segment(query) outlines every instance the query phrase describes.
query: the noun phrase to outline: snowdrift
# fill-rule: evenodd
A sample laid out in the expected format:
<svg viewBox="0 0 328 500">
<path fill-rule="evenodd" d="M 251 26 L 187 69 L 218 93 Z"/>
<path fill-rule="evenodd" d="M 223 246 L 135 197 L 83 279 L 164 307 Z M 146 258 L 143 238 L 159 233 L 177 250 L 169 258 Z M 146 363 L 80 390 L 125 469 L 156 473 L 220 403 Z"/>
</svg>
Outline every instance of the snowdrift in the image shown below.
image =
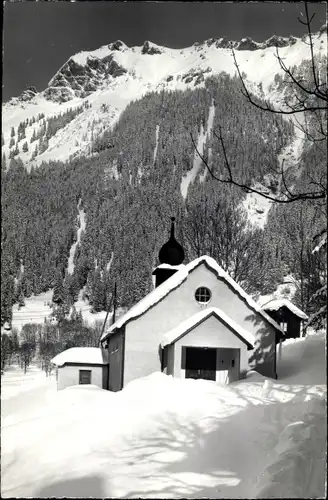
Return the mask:
<svg viewBox="0 0 328 500">
<path fill-rule="evenodd" d="M 47 393 L 48 402 L 35 409 L 35 414 L 24 420 L 24 408 L 20 407 L 22 420 L 14 424 L 6 413 L 7 399 L 2 406 L 2 497 L 31 497 L 192 498 L 287 498 L 323 497 L 325 490 L 325 454 L 326 442 L 325 409 L 326 386 L 325 365 L 325 336 L 323 332 L 287 344 L 283 346 L 282 370 L 285 376 L 277 381 L 266 379 L 255 372 L 250 372 L 245 380 L 226 386 L 220 386 L 211 381 L 178 379 L 158 373 L 130 382 L 122 392 L 112 393 L 93 386 L 75 386 L 56 393 L 52 384 Z M 33 389 L 26 393 L 33 399 Z M 6 374 L 2 382 L 6 386 Z"/>
</svg>

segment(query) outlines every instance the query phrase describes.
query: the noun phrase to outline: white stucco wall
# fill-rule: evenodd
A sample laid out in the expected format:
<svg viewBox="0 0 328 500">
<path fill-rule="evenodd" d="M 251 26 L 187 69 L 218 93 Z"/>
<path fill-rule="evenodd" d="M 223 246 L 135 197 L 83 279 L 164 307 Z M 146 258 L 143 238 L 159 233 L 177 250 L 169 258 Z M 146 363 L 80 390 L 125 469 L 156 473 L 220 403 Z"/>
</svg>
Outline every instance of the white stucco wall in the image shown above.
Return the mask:
<svg viewBox="0 0 328 500">
<path fill-rule="evenodd" d="M 182 346 L 223 348 L 240 349 L 240 374 L 243 375 L 248 369 L 248 353 L 246 344 L 233 334 L 227 327 L 214 317 L 210 317 L 201 324 L 196 327 L 186 335 L 174 343 L 174 376 L 185 378 L 185 370 L 181 368 L 181 356 Z"/>
<path fill-rule="evenodd" d="M 161 366 L 158 348 L 164 334 L 175 327 L 181 322 L 201 310 L 201 306 L 197 302 L 194 297 L 196 289 L 201 286 L 206 286 L 212 291 L 212 298 L 207 306 L 214 306 L 219 308 L 245 329 L 257 336 L 261 333 L 268 336 L 268 347 L 270 351 L 275 329 L 263 319 L 261 315 L 253 311 L 244 300 L 222 280 L 218 279 L 215 274 L 202 264 L 190 273 L 187 280 L 176 289 L 172 291 L 161 301 L 138 318 L 126 323 L 125 349 L 124 385 L 135 378 L 148 375 L 155 371 L 161 371 Z"/>
<path fill-rule="evenodd" d="M 58 372 L 57 389 L 60 390 L 64 389 L 67 387 L 75 385 L 79 385 L 79 370 L 91 370 L 91 384 L 102 388 L 102 373 L 103 367 L 91 366 L 86 365 L 76 366 L 65 365 L 58 368 Z"/>
</svg>

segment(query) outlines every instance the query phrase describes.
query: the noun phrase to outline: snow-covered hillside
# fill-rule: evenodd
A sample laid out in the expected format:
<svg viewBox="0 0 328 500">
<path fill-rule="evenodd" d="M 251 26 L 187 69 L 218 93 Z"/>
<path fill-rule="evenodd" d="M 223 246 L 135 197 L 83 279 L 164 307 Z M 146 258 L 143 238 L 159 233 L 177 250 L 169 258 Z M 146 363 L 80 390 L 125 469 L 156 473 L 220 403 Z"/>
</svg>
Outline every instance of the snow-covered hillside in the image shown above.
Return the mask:
<svg viewBox="0 0 328 500">
<path fill-rule="evenodd" d="M 188 172 L 185 175 L 182 179 L 180 188 L 181 192 L 183 198 L 186 199 L 188 191 L 189 184 L 195 179 L 202 168 L 204 172 L 201 177 L 202 182 L 205 178 L 207 170 L 204 166 L 202 161 L 199 155 L 203 155 L 206 142 L 211 136 L 212 131 L 215 112 L 215 107 L 213 102 L 209 110 L 209 114 L 207 123 L 206 132 L 201 124 L 201 129 L 199 135 L 197 143 L 197 150 L 194 154 L 193 168 Z M 210 153 L 209 156 L 210 159 Z"/>
<path fill-rule="evenodd" d="M 186 89 L 204 85 L 204 78 L 224 72 L 233 75 L 236 71 L 230 47 L 235 47 L 237 61 L 242 71 L 247 75 L 246 80 L 252 90 L 262 96 L 280 102 L 282 93 L 272 89 L 274 75 L 282 72 L 277 60 L 275 44 L 278 42 L 280 54 L 287 66 L 299 65 L 302 61 L 310 58 L 310 51 L 306 39 L 273 37 L 260 45 L 248 39 L 244 39 L 240 42 L 229 42 L 223 39 L 211 39 L 184 49 L 172 49 L 158 46 L 149 42 L 140 47 L 127 47 L 123 42 L 116 42 L 92 52 L 82 52 L 71 57 L 54 76 L 45 90 L 39 93 L 25 92 L 19 97 L 12 99 L 3 106 L 3 127 L 4 141 L 3 152 L 9 158 L 11 129 L 41 113 L 48 119 L 66 111 L 70 108 L 75 109 L 88 101 L 88 106 L 63 128 L 59 129 L 49 140 L 48 149 L 31 161 L 32 146 L 30 142 L 33 132 L 37 133 L 40 123 L 27 124 L 25 131 L 29 151 L 22 152 L 23 139 L 19 144 L 19 156 L 27 166 L 38 165 L 43 161 L 56 160 L 63 160 L 82 154 L 90 154 L 91 139 L 108 127 L 113 126 L 128 103 L 143 96 L 150 91 Z M 314 53 L 325 55 L 327 50 L 326 32 L 323 30 L 314 36 Z"/>
<path fill-rule="evenodd" d="M 81 198 L 77 206 L 78 213 L 77 220 L 78 227 L 77 232 L 77 238 L 75 243 L 71 246 L 68 263 L 67 272 L 71 275 L 74 271 L 74 258 L 77 246 L 79 245 L 81 237 L 82 232 L 85 231 L 86 226 L 85 219 L 85 213 L 83 209 L 81 207 L 81 200 L 82 202 Z"/>
<path fill-rule="evenodd" d="M 326 413 L 326 383 L 325 332 L 313 333 L 304 339 L 290 340 L 283 344 L 282 359 L 278 367 L 279 379 L 274 381 L 265 378 L 255 372 L 250 372 L 245 380 L 224 387 L 205 380 L 177 379 L 158 373 L 131 382 L 121 392 L 113 393 L 91 386 L 75 386 L 56 393 L 56 381 L 30 369 L 25 378 L 17 367 L 9 368 L 2 377 L 1 431 L 2 479 L 1 490 L 2 498 L 16 497 L 183 498 L 323 498 L 325 493 Z"/>
</svg>

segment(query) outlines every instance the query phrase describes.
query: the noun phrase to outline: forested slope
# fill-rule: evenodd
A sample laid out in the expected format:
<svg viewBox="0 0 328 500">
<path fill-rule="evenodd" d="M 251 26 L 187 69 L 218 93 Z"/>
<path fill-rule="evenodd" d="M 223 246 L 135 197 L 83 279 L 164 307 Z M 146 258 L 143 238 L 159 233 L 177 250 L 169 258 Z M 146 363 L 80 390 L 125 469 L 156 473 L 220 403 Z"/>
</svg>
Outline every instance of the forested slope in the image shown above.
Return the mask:
<svg viewBox="0 0 328 500">
<path fill-rule="evenodd" d="M 292 140 L 294 128 L 279 116 L 260 113 L 242 97 L 238 80 L 223 74 L 206 80 L 204 88 L 182 91 L 151 93 L 128 105 L 115 126 L 92 140 L 92 157 L 82 157 L 65 162 L 44 163 L 37 169 L 27 172 L 19 159 L 12 159 L 7 170 L 2 170 L 2 297 L 2 323 L 10 321 L 12 303 L 55 286 L 58 304 L 70 305 L 83 287 L 96 312 L 103 309 L 116 281 L 119 305 L 130 306 L 146 294 L 152 287 L 151 272 L 156 263 L 159 249 L 168 237 L 169 216 L 177 216 L 177 238 L 185 247 L 187 260 L 206 253 L 216 258 L 225 269 L 250 292 L 272 290 L 286 272 L 299 272 L 300 265 L 304 270 L 305 248 L 308 261 L 308 243 L 321 221 L 315 206 L 272 209 L 264 231 L 248 226 L 246 214 L 240 209 L 243 192 L 211 181 L 209 174 L 203 181 L 199 175 L 191 182 L 185 201 L 181 193 L 181 182 L 184 174 L 192 169 L 194 154 L 190 133 L 197 139 L 201 126 L 206 127 L 210 106 L 215 103 L 214 129 L 221 125 L 236 178 L 250 182 L 261 181 L 276 168 L 278 154 Z M 86 229 L 77 248 L 73 275 L 66 275 L 70 248 L 76 237 L 75 223 L 79 198 L 86 214 Z M 212 137 L 206 145 L 205 153 L 211 148 L 210 162 L 216 173 L 224 173 L 223 157 L 217 139 Z M 108 264 L 113 254 L 113 260 L 109 271 Z M 304 157 L 303 170 L 308 167 Z"/>
</svg>

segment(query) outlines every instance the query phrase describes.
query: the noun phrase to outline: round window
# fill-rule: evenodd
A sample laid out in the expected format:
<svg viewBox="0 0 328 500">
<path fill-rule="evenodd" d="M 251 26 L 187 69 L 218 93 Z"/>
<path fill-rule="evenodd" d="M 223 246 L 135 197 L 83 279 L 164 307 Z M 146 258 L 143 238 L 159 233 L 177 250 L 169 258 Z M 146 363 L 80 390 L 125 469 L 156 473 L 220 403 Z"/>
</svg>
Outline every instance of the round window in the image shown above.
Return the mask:
<svg viewBox="0 0 328 500">
<path fill-rule="evenodd" d="M 211 294 L 210 290 L 206 287 L 200 287 L 196 290 L 195 294 L 195 298 L 197 302 L 201 304 L 205 304 L 209 302 L 211 298 Z"/>
</svg>

